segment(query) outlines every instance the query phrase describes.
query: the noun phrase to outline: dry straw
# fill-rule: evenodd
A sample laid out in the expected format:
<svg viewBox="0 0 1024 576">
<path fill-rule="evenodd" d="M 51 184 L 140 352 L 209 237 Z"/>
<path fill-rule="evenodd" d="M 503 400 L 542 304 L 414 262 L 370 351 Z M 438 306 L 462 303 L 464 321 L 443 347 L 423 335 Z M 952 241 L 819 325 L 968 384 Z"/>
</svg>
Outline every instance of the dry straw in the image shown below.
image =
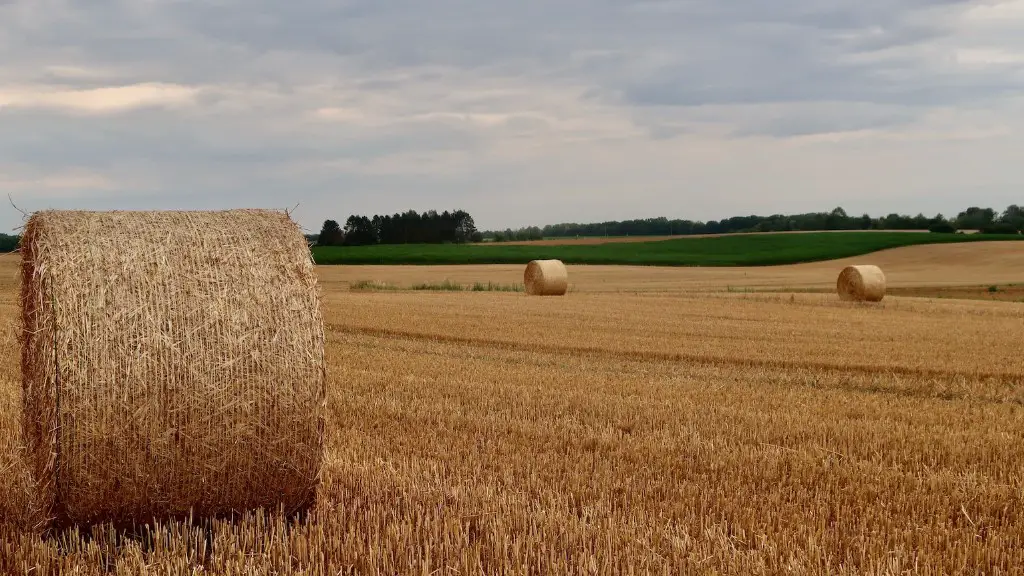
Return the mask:
<svg viewBox="0 0 1024 576">
<path fill-rule="evenodd" d="M 849 266 L 842 270 L 837 281 L 837 290 L 841 299 L 847 301 L 859 301 L 878 302 L 883 299 L 886 291 L 886 277 L 879 267 L 871 265 L 860 265 L 858 266 Z"/>
<path fill-rule="evenodd" d="M 568 274 L 565 266 L 560 260 L 536 260 L 529 263 L 524 274 L 524 283 L 527 294 L 532 295 L 564 295 L 568 288 Z"/>
<path fill-rule="evenodd" d="M 314 503 L 323 457 L 323 425 L 325 412 L 324 333 L 316 278 L 309 248 L 298 226 L 282 211 L 235 210 L 220 212 L 39 212 L 28 220 L 22 242 L 22 361 L 24 396 L 23 422 L 29 459 L 40 498 L 55 526 L 104 522 L 128 524 L 188 515 L 221 516 L 262 507 L 301 512 Z"/>
</svg>

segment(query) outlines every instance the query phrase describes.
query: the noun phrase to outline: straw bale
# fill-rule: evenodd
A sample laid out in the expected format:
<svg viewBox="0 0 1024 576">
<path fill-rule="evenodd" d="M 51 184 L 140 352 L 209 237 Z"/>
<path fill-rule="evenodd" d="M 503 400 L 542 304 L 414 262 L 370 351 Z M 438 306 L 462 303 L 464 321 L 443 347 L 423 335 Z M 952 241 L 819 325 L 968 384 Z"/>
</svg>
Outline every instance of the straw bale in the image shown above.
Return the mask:
<svg viewBox="0 0 1024 576">
<path fill-rule="evenodd" d="M 886 277 L 879 267 L 872 265 L 859 265 L 857 266 L 849 266 L 842 270 L 837 281 L 837 290 L 841 300 L 852 301 L 859 301 L 878 302 L 883 299 L 886 291 Z"/>
<path fill-rule="evenodd" d="M 568 274 L 565 266 L 560 260 L 536 260 L 529 263 L 524 274 L 524 283 L 527 294 L 532 295 L 564 295 L 568 288 Z"/>
<path fill-rule="evenodd" d="M 219 212 L 104 212 L 50 211 L 35 213 L 27 223 L 22 242 L 22 319 L 23 423 L 29 460 L 38 494 L 54 527 L 105 522 L 128 524 L 185 516 L 216 517 L 259 508 L 302 512 L 314 502 L 322 464 L 325 403 L 324 331 L 315 272 L 308 246 L 298 226 L 283 211 L 235 210 Z"/>
</svg>

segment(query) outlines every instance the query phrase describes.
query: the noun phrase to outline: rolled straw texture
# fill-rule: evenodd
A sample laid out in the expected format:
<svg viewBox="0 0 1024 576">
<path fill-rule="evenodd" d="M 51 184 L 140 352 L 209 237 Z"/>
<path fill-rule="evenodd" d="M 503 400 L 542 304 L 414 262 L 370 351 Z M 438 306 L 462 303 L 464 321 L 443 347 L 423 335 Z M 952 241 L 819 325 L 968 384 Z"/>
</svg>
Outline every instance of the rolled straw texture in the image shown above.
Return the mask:
<svg viewBox="0 0 1024 576">
<path fill-rule="evenodd" d="M 315 272 L 308 246 L 298 226 L 284 212 L 239 210 L 219 212 L 38 212 L 29 219 L 22 240 L 22 317 L 23 422 L 28 454 L 40 497 L 54 527 L 102 522 L 118 524 L 144 523 L 165 517 L 222 516 L 259 508 L 301 512 L 314 503 L 322 463 L 325 402 L 324 331 Z"/>
<path fill-rule="evenodd" d="M 860 265 L 858 266 L 849 266 L 842 270 L 837 281 L 837 290 L 841 300 L 852 301 L 858 301 L 879 302 L 884 298 L 886 290 L 886 279 L 884 273 L 879 267 L 871 265 Z"/>
<path fill-rule="evenodd" d="M 527 294 L 532 295 L 564 295 L 568 288 L 568 274 L 565 266 L 560 260 L 535 260 L 528 264 L 524 274 L 524 283 Z"/>
</svg>

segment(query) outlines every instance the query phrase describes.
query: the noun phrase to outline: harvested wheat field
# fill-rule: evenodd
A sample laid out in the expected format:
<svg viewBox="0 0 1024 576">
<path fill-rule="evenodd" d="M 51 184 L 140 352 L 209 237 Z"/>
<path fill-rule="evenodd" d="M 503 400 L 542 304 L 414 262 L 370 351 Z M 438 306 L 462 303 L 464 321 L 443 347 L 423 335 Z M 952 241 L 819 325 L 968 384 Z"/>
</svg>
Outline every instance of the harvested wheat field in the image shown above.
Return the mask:
<svg viewBox="0 0 1024 576">
<path fill-rule="evenodd" d="M 201 523 L 164 526 L 121 538 L 99 529 L 90 538 L 74 533 L 44 540 L 21 528 L 33 522 L 24 464 L 18 461 L 20 388 L 16 344 L 3 346 L 0 392 L 0 573 L 69 574 L 135 573 L 200 574 L 1016 574 L 1024 572 L 1024 337 L 1024 306 L 1017 303 L 887 297 L 881 304 L 842 303 L 835 294 L 730 293 L 670 291 L 671 276 L 644 277 L 625 287 L 626 270 L 612 280 L 618 292 L 602 287 L 598 273 L 571 266 L 570 277 L 581 289 L 563 298 L 531 298 L 519 293 L 349 292 L 345 277 L 370 277 L 341 269 L 322 270 L 328 365 L 328 416 L 323 482 L 311 516 L 290 525 L 275 514 L 216 524 L 208 534 Z M 719 274 L 751 274 L 748 281 L 777 287 L 800 283 L 834 285 L 838 263 L 760 271 L 667 270 L 691 289 L 711 290 Z M 16 320 L 15 260 L 0 265 L 0 312 L 8 326 Z M 982 275 L 982 252 L 921 273 L 947 280 Z M 897 283 L 910 284 L 912 266 L 895 252 L 871 258 Z M 1021 268 L 1021 254 L 1003 254 L 989 263 L 991 279 Z M 421 282 L 429 269 L 410 267 L 390 273 Z M 974 245 L 942 248 L 948 251 L 983 250 Z"/>
<path fill-rule="evenodd" d="M 845 266 L 869 263 L 881 267 L 885 272 L 888 287 L 903 288 L 997 285 L 1024 283 L 1024 242 L 982 242 L 976 243 L 916 246 L 899 248 L 847 259 L 786 266 L 731 268 L 568 265 L 570 288 L 572 292 L 675 292 L 747 290 L 835 290 L 837 276 Z M 344 289 L 354 282 L 365 280 L 382 282 L 404 287 L 417 283 L 449 280 L 460 283 L 493 282 L 504 284 L 523 283 L 523 266 L 514 265 L 407 266 L 328 266 L 320 268 L 320 280 L 330 289 Z"/>
</svg>

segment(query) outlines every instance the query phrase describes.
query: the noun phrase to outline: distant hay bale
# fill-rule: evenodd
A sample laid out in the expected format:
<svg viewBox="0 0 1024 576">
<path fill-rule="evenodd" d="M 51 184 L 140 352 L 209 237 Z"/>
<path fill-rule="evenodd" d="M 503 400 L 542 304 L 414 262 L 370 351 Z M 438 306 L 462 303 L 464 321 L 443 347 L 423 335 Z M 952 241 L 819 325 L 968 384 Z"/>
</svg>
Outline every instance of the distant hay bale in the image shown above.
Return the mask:
<svg viewBox="0 0 1024 576">
<path fill-rule="evenodd" d="M 837 283 L 837 290 L 841 299 L 847 301 L 858 301 L 879 302 L 884 298 L 886 290 L 886 277 L 879 267 L 872 265 L 847 266 L 840 274 Z"/>
<path fill-rule="evenodd" d="M 524 283 L 527 294 L 532 295 L 564 295 L 568 289 L 568 274 L 565 266 L 560 260 L 534 260 L 529 263 L 524 273 Z"/>
<path fill-rule="evenodd" d="M 313 505 L 322 463 L 325 402 L 324 330 L 315 271 L 308 246 L 298 226 L 284 212 L 235 210 L 220 212 L 38 212 L 28 220 L 22 240 L 22 315 L 23 429 L 36 489 L 54 527 L 105 522 L 121 525 L 186 516 L 216 517 L 259 508 L 301 512 Z"/>
</svg>

